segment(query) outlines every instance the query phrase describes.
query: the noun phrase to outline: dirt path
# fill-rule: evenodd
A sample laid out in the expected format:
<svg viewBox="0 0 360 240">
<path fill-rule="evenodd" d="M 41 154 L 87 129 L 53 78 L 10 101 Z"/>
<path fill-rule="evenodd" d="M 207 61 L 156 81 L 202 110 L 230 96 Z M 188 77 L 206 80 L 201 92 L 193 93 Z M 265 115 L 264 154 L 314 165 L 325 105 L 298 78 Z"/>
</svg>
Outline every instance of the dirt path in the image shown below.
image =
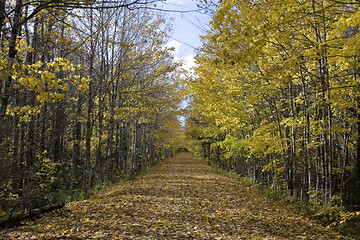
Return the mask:
<svg viewBox="0 0 360 240">
<path fill-rule="evenodd" d="M 339 239 L 338 235 L 303 217 L 290 212 L 258 194 L 257 192 L 225 176 L 219 174 L 215 170 L 186 154 L 180 154 L 135 180 L 126 183 L 104 194 L 100 194 L 93 199 L 74 203 L 67 206 L 70 211 L 49 214 L 24 226 L 15 228 L 10 231 L 0 233 L 0 239 Z"/>
</svg>

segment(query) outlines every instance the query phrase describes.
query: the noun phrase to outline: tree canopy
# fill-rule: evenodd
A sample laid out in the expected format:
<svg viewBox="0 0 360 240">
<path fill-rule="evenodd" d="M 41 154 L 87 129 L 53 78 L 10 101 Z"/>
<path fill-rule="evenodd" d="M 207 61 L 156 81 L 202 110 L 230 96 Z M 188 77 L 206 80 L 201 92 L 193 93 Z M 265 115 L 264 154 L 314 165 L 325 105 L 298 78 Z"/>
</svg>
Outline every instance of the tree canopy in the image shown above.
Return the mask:
<svg viewBox="0 0 360 240">
<path fill-rule="evenodd" d="M 359 64 L 359 33 L 357 24 L 360 11 L 358 3 L 350 1 L 317 0 L 305 1 L 241 1 L 225 0 L 219 4 L 212 18 L 211 29 L 203 38 L 203 46 L 197 55 L 197 66 L 195 77 L 187 82 L 189 90 L 193 97 L 188 134 L 199 141 L 199 150 L 208 158 L 225 168 L 250 177 L 303 202 L 329 203 L 358 202 L 360 198 L 356 194 L 354 190 L 359 188 L 360 165 Z"/>
<path fill-rule="evenodd" d="M 180 123 L 176 117 L 181 97 L 178 80 L 179 76 L 178 69 L 180 64 L 174 61 L 171 50 L 164 46 L 172 29 L 164 16 L 147 8 L 153 7 L 154 1 L 140 0 L 92 1 L 54 1 L 9 0 L 0 2 L 0 92 L 1 97 L 0 114 L 0 190 L 0 217 L 52 203 L 80 197 L 99 184 L 121 178 L 127 174 L 136 175 L 142 169 L 154 164 L 163 158 L 172 155 L 178 145 L 173 140 L 173 135 L 180 132 Z"/>
</svg>

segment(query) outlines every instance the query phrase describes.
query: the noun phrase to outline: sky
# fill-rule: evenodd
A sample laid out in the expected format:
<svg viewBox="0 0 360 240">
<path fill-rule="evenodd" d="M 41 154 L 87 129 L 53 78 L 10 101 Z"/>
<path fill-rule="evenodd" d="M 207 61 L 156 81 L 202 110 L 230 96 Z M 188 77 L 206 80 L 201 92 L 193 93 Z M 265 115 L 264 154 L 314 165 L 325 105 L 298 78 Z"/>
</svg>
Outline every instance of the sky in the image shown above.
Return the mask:
<svg viewBox="0 0 360 240">
<path fill-rule="evenodd" d="M 161 7 L 167 10 L 174 10 L 172 11 L 166 11 L 167 16 L 173 19 L 173 32 L 169 40 L 166 45 L 168 47 L 172 47 L 176 50 L 173 53 L 175 60 L 182 60 L 184 69 L 188 70 L 195 65 L 194 61 L 195 49 L 201 47 L 200 35 L 204 35 L 205 33 L 204 29 L 206 29 L 209 19 L 207 16 L 197 11 L 198 7 L 199 0 L 166 0 Z"/>
<path fill-rule="evenodd" d="M 208 27 L 209 17 L 198 11 L 198 4 L 200 0 L 164 0 L 166 1 L 160 5 L 162 9 L 171 11 L 165 11 L 167 16 L 172 19 L 173 31 L 169 40 L 165 46 L 174 48 L 173 54 L 175 61 L 180 61 L 183 63 L 182 68 L 191 72 L 191 68 L 195 66 L 194 56 L 197 48 L 201 47 L 200 35 L 205 35 L 205 31 Z M 186 123 L 186 116 L 177 116 L 181 123 L 181 126 L 184 127 Z M 180 109 L 183 109 L 187 107 L 189 103 L 186 98 L 181 104 Z"/>
</svg>

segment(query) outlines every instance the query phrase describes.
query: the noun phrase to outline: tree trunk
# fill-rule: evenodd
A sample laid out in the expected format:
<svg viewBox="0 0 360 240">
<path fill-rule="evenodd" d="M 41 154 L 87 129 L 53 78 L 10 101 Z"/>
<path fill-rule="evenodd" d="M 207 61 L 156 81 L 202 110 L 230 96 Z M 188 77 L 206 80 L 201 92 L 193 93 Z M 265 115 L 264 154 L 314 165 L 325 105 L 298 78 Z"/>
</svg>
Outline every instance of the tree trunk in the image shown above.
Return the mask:
<svg viewBox="0 0 360 240">
<path fill-rule="evenodd" d="M 11 34 L 9 44 L 8 56 L 9 58 L 9 70 L 15 64 L 16 60 L 16 56 L 17 52 L 16 48 L 17 38 L 20 33 L 21 29 L 21 24 L 22 6 L 23 8 L 22 0 L 16 0 L 16 4 L 14 10 L 14 16 L 11 30 Z M 4 81 L 3 89 L 2 93 L 0 109 L 0 130 L 4 127 L 4 121 L 6 110 L 8 105 L 11 87 L 12 81 L 12 76 L 1 76 L 6 78 Z M 0 138 L 1 140 L 3 138 L 2 133 L 5 131 L 0 131 Z"/>
<path fill-rule="evenodd" d="M 6 17 L 5 6 L 5 4 L 6 0 L 0 0 L 0 40 L 2 37 L 2 33 L 4 21 Z"/>
</svg>

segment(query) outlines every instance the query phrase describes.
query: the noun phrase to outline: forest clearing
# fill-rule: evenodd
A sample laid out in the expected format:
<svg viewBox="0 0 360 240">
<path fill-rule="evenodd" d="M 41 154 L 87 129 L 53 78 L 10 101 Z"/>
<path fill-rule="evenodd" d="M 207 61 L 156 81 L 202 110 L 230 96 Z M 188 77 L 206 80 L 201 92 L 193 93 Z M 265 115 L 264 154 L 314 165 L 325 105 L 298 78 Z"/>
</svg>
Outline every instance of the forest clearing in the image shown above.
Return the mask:
<svg viewBox="0 0 360 240">
<path fill-rule="evenodd" d="M 151 169 L 146 173 L 135 179 L 98 194 L 87 200 L 68 204 L 65 211 L 47 214 L 42 218 L 27 222 L 25 225 L 1 232 L 0 239 L 340 239 L 340 235 L 297 213 L 289 211 L 271 200 L 266 198 L 250 187 L 221 174 L 216 170 L 186 153 L 182 153 Z"/>
</svg>

